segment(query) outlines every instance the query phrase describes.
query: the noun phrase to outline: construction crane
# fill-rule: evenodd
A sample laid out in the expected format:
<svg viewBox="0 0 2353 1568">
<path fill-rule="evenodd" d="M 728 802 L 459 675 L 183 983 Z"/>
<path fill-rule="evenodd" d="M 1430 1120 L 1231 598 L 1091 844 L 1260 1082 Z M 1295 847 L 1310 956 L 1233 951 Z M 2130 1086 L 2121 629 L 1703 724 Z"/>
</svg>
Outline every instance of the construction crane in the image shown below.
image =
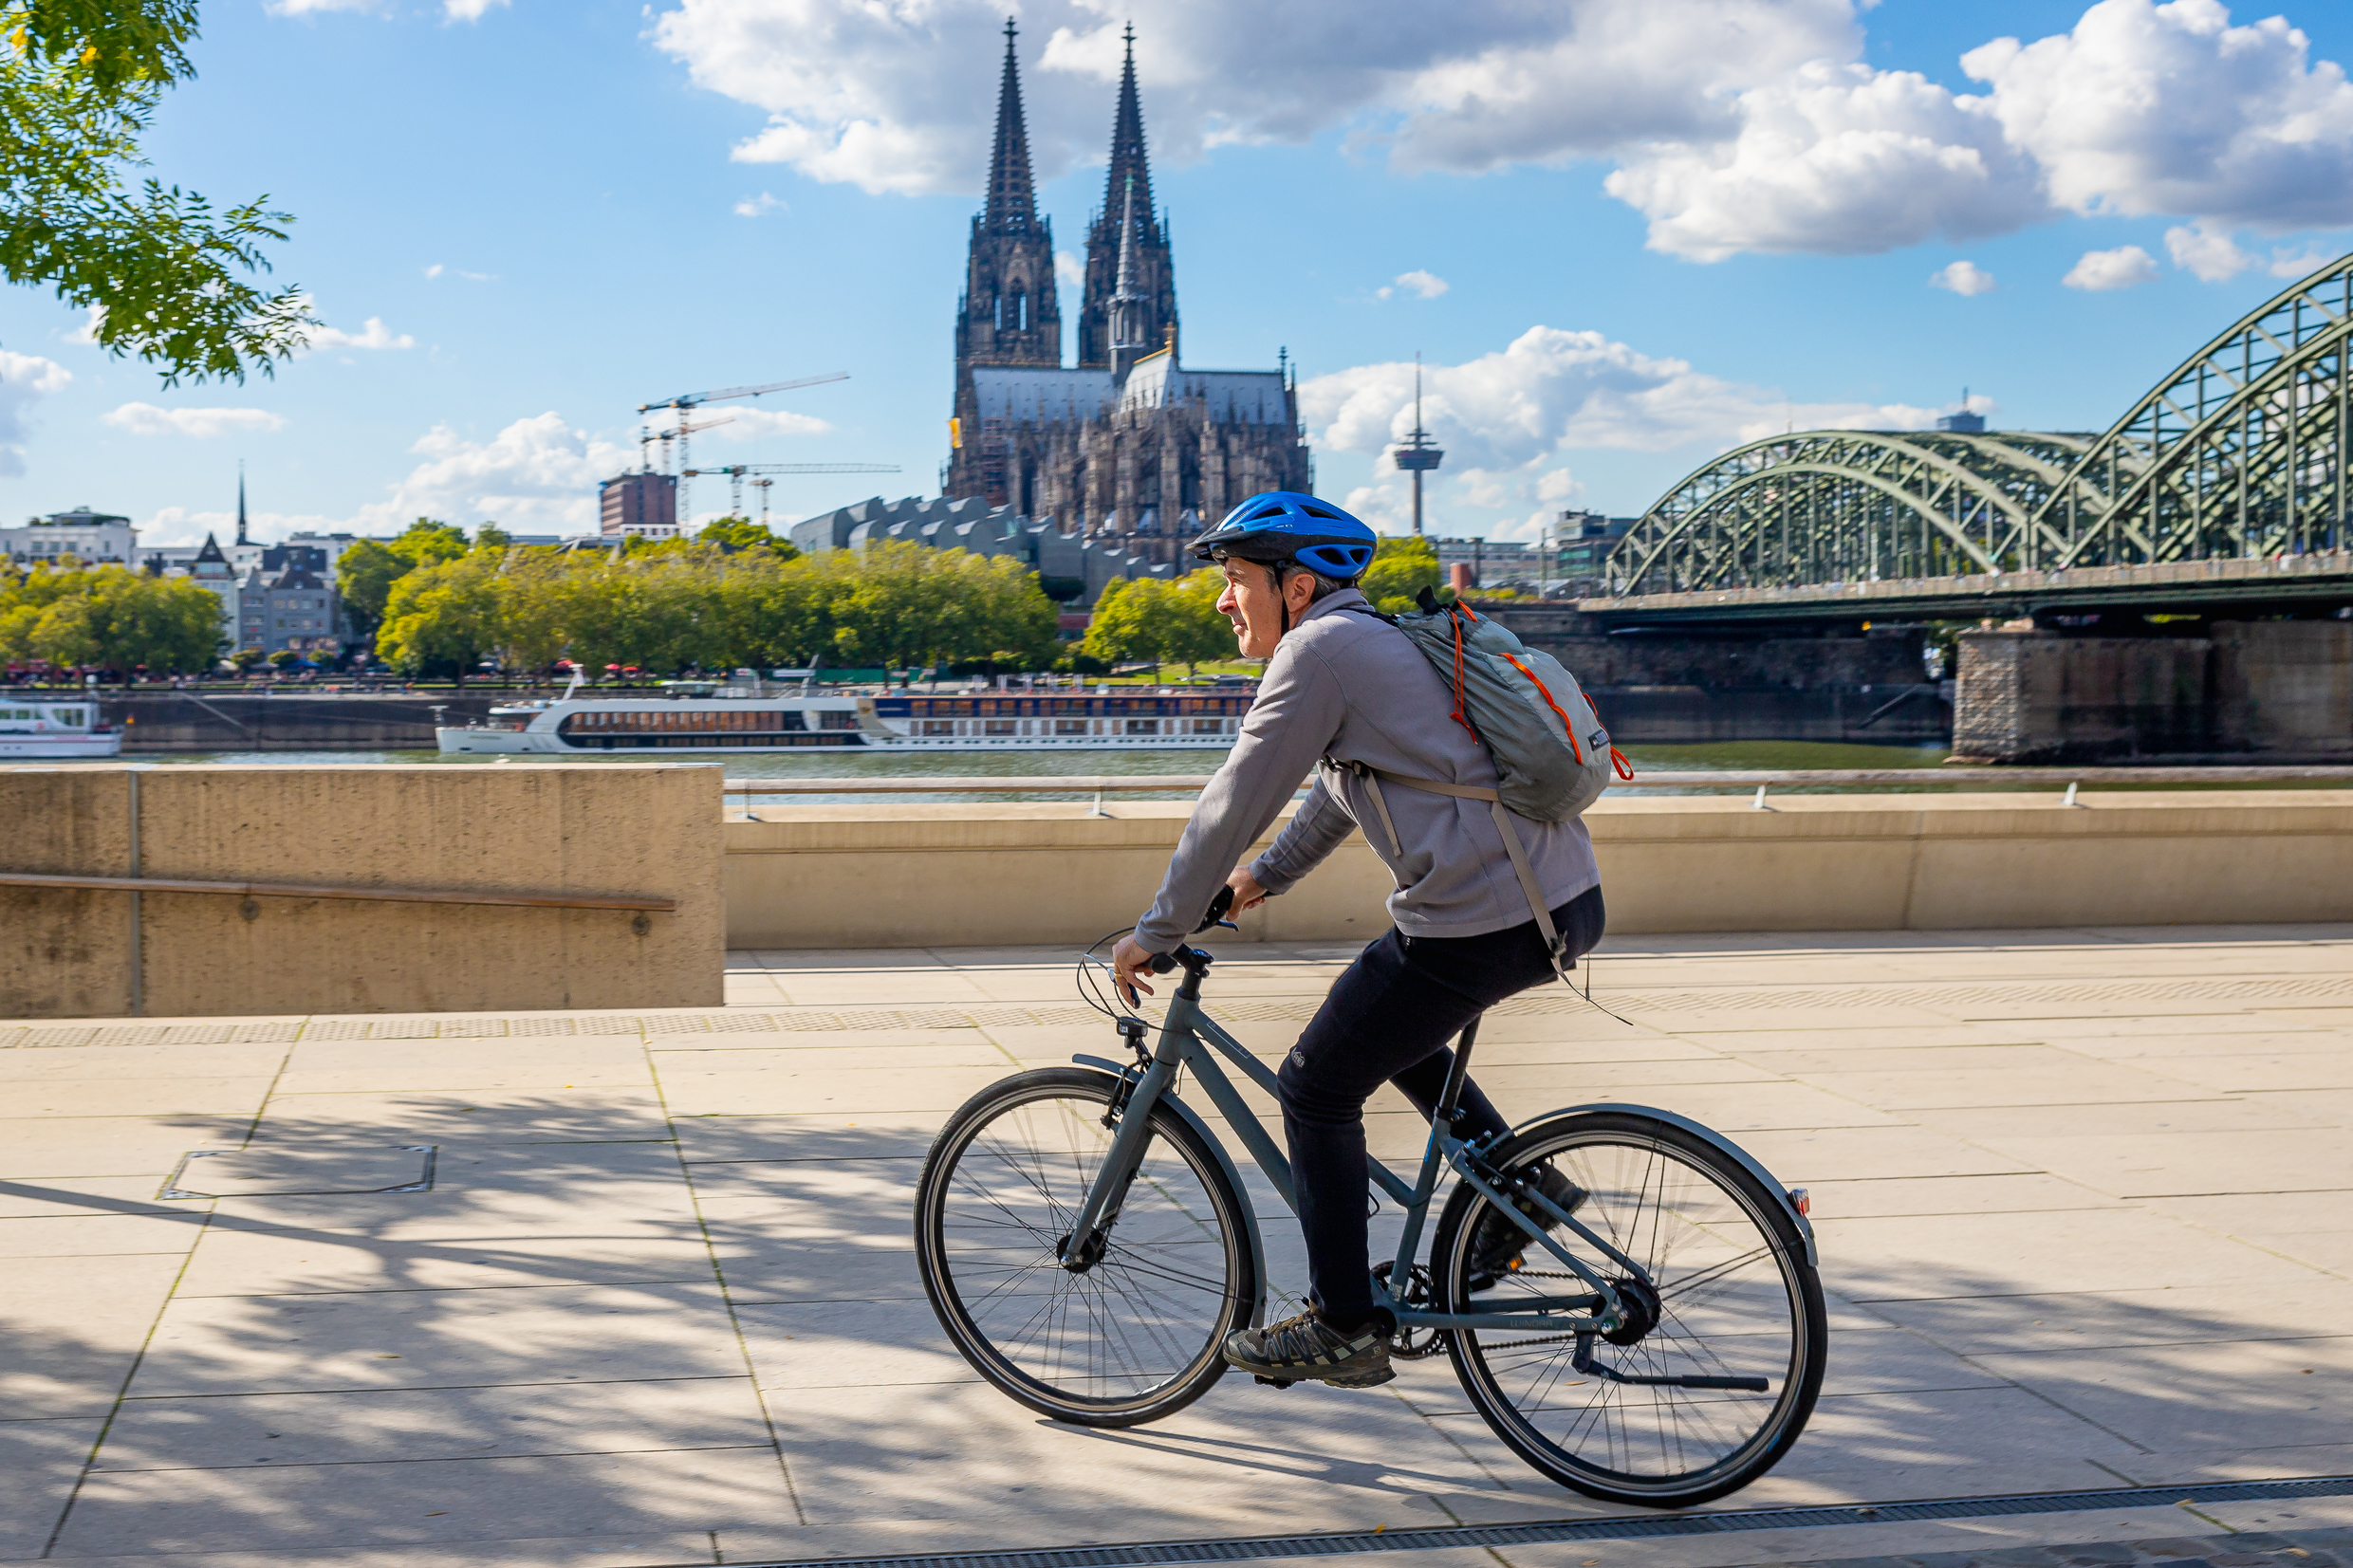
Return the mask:
<svg viewBox="0 0 2353 1568">
<path fill-rule="evenodd" d="M 812 464 L 781 464 L 735 465 L 682 470 L 681 478 L 708 475 L 727 475 L 732 481 L 731 515 L 743 518 L 743 489 L 747 475 L 878 473 L 896 473 L 901 471 L 898 465 L 816 463 Z M 768 491 L 773 480 L 762 478 L 751 481 L 763 491 L 763 526 L 767 524 Z"/>
<path fill-rule="evenodd" d="M 669 465 L 668 443 L 676 441 L 680 476 L 676 513 L 683 526 L 692 517 L 688 497 L 688 480 L 696 470 L 690 469 L 688 436 L 695 430 L 708 428 L 718 420 L 698 424 L 693 422 L 693 412 L 705 403 L 740 397 L 750 397 L 850 378 L 844 371 L 794 379 L 684 394 L 637 406 L 640 415 L 660 409 L 676 410 L 677 425 L 663 437 L 665 472 Z M 641 426 L 641 467 L 643 444 L 647 438 Z"/>
</svg>

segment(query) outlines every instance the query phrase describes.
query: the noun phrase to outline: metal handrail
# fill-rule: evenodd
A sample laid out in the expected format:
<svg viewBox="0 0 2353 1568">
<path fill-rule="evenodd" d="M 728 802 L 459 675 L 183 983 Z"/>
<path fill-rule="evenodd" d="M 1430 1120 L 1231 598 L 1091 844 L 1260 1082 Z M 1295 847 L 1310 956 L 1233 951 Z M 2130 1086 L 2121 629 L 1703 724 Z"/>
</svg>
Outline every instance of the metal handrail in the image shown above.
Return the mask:
<svg viewBox="0 0 2353 1568">
<path fill-rule="evenodd" d="M 104 890 L 139 893 L 182 893 L 236 895 L 478 905 L 624 910 L 673 913 L 678 906 L 676 899 L 637 896 L 391 888 L 342 887 L 248 881 L 222 881 L 146 876 L 103 876 L 0 872 L 0 886 Z"/>
<path fill-rule="evenodd" d="M 2271 784 L 2320 781 L 2353 781 L 2353 765 L 2262 766 L 1946 766 L 1932 768 L 1768 770 L 1649 772 L 1630 782 L 1613 781 L 1612 789 L 1757 788 L 1858 784 Z M 726 795 L 760 796 L 951 793 L 1032 793 L 1196 792 L 1209 784 L 1211 775 L 986 777 L 916 776 L 725 780 Z"/>
</svg>

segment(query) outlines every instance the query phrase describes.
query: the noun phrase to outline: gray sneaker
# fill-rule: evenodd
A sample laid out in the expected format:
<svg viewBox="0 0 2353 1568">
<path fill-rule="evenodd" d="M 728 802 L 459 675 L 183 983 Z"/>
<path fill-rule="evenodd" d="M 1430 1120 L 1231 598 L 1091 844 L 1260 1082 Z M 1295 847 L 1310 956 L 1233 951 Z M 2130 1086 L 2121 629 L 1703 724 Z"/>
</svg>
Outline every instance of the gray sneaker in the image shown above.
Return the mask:
<svg viewBox="0 0 2353 1568">
<path fill-rule="evenodd" d="M 1222 1351 L 1228 1362 L 1278 1387 L 1303 1380 L 1318 1380 L 1339 1387 L 1368 1388 L 1393 1380 L 1387 1337 L 1375 1323 L 1353 1335 L 1344 1335 L 1310 1312 L 1265 1327 L 1236 1331 L 1226 1337 Z"/>
<path fill-rule="evenodd" d="M 1482 1289 L 1521 1265 L 1529 1236 L 1491 1206 L 1485 1208 L 1473 1237 L 1469 1268 L 1472 1289 Z M 1532 1174 L 1543 1196 L 1565 1212 L 1573 1213 L 1585 1202 L 1588 1193 L 1547 1163 L 1522 1172 L 1523 1177 Z M 1547 1232 L 1558 1228 L 1558 1222 L 1525 1201 L 1515 1207 Z"/>
</svg>

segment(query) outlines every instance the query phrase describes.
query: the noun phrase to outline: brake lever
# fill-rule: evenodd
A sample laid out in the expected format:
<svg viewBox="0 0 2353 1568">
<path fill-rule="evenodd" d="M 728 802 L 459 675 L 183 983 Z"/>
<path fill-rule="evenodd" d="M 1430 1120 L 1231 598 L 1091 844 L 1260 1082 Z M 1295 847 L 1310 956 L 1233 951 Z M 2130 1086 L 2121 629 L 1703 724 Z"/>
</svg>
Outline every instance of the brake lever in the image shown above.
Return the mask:
<svg viewBox="0 0 2353 1568">
<path fill-rule="evenodd" d="M 1211 902 L 1201 923 L 1195 928 L 1195 933 L 1216 927 L 1238 930 L 1234 923 L 1225 917 L 1231 910 L 1235 898 L 1235 890 L 1230 885 L 1220 888 Z"/>
</svg>

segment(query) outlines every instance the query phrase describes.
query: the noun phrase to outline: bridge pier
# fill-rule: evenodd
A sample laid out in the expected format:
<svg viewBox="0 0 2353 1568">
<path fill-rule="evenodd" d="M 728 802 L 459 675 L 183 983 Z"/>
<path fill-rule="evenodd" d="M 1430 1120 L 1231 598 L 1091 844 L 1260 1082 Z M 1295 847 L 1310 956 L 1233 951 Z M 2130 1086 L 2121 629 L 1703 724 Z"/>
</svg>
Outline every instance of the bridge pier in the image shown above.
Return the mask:
<svg viewBox="0 0 2353 1568">
<path fill-rule="evenodd" d="M 2050 628 L 1975 631 L 1961 635 L 1954 734 L 1955 761 L 2011 764 L 2216 758 L 2329 762 L 2353 757 L 2353 620 L 2214 622 L 2202 637 L 2068 637 Z"/>
</svg>

